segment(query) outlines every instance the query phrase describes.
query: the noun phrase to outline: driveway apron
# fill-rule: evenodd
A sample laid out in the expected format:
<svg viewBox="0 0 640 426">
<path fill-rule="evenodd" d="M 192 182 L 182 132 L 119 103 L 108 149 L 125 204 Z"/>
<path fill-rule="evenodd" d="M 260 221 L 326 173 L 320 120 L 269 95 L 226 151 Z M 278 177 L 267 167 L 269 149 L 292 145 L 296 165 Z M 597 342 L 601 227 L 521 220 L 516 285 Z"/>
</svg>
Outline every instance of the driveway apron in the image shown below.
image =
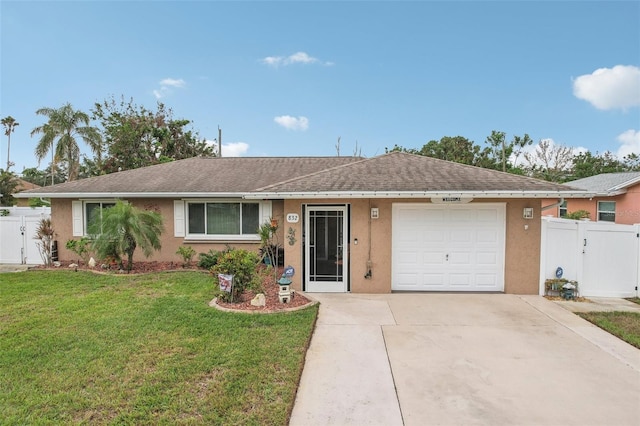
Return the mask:
<svg viewBox="0 0 640 426">
<path fill-rule="evenodd" d="M 541 297 L 497 294 L 431 294 L 372 295 L 340 294 L 313 295 L 321 302 L 319 318 L 308 352 L 290 424 L 295 425 L 366 425 L 449 425 L 453 424 L 520 425 L 640 425 L 640 351 L 583 320 L 560 306 Z"/>
</svg>

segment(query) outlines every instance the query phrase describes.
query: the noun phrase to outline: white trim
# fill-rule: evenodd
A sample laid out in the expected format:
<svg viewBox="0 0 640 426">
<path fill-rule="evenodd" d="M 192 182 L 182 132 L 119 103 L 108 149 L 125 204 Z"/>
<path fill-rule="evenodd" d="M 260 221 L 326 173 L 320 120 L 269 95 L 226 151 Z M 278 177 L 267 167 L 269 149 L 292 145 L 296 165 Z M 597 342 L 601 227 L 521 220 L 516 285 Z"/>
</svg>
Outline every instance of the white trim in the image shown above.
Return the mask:
<svg viewBox="0 0 640 426">
<path fill-rule="evenodd" d="M 256 201 L 258 200 L 246 200 L 242 198 L 186 198 L 181 201 L 184 203 L 183 213 L 184 211 L 184 236 L 185 240 L 194 241 L 207 241 L 216 242 L 233 241 L 231 242 L 239 241 L 254 242 L 261 241 L 258 232 L 251 234 L 191 234 L 188 229 L 187 218 L 189 204 L 196 203 L 200 204 L 215 203 L 219 203 L 258 204 L 259 209 L 258 214 L 259 225 L 270 219 L 272 211 L 272 202 L 269 200 Z"/>
<path fill-rule="evenodd" d="M 244 196 L 245 199 L 305 199 L 348 198 L 422 198 L 441 197 L 452 198 L 456 197 L 465 198 L 557 198 L 561 197 L 572 198 L 590 198 L 595 196 L 595 193 L 591 193 L 574 191 L 471 191 L 451 192 L 409 191 L 324 191 L 322 192 L 279 192 L 249 193 Z"/>
<path fill-rule="evenodd" d="M 272 199 L 295 199 L 304 198 L 308 199 L 327 198 L 421 198 L 440 197 L 505 198 L 591 198 L 602 194 L 594 192 L 578 191 L 501 191 L 463 191 L 457 192 L 435 191 L 343 191 L 299 192 L 261 192 L 221 193 L 199 192 L 195 193 L 173 192 L 150 192 L 118 193 L 114 192 L 94 193 L 22 193 L 15 194 L 14 197 L 19 198 L 43 197 L 48 198 L 76 198 L 80 197 L 93 198 L 198 198 L 233 198 L 267 200 Z"/>
<path fill-rule="evenodd" d="M 186 237 L 186 222 L 185 215 L 186 217 L 185 206 L 185 202 L 182 200 L 174 200 L 174 237 Z"/>
<path fill-rule="evenodd" d="M 72 203 L 72 235 L 81 237 L 84 236 L 84 201 L 77 201 L 73 200 Z"/>
</svg>

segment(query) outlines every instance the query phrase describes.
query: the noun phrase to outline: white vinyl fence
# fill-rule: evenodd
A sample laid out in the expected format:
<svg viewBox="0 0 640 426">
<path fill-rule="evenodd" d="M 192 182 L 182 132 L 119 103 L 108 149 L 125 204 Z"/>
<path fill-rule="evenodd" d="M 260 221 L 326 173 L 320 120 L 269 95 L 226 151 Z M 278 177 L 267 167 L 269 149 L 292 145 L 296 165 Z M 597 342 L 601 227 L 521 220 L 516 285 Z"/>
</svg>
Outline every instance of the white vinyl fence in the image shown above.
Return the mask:
<svg viewBox="0 0 640 426">
<path fill-rule="evenodd" d="M 30 264 L 32 265 L 44 263 L 42 259 L 34 236 L 38 227 L 40 220 L 44 218 L 50 218 L 51 211 L 50 207 L 40 207 L 36 208 L 26 207 L 0 207 L 0 210 L 5 210 L 9 211 L 9 215 L 5 216 L 0 216 L 0 263 L 7 264 Z"/>
<path fill-rule="evenodd" d="M 632 297 L 638 295 L 640 268 L 640 225 L 625 225 L 542 217 L 542 223 L 540 295 L 544 294 L 544 280 L 555 277 L 556 268 L 561 267 L 564 272 L 563 278 L 578 281 L 578 288 L 580 296 L 613 297 Z"/>
</svg>

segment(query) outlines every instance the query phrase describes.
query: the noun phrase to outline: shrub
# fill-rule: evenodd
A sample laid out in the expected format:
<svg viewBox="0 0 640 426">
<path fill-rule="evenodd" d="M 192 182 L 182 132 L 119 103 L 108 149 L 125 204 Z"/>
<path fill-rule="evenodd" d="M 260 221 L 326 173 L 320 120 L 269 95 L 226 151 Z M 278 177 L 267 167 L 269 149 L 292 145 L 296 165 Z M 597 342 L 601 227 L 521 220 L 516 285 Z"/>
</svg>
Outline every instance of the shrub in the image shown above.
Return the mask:
<svg viewBox="0 0 640 426">
<path fill-rule="evenodd" d="M 233 250 L 229 245 L 222 251 L 216 251 L 212 249 L 205 253 L 199 253 L 199 260 L 197 264 L 198 267 L 203 269 L 210 270 L 217 264 L 219 256 L 226 252 Z"/>
<path fill-rule="evenodd" d="M 186 266 L 190 265 L 193 257 L 196 253 L 196 251 L 190 246 L 180 246 L 177 251 L 176 254 L 180 255 L 182 257 L 183 261 L 183 267 Z"/>
<path fill-rule="evenodd" d="M 77 254 L 85 263 L 88 261 L 90 245 L 90 241 L 85 237 L 84 237 L 79 240 L 68 240 L 66 243 L 66 248 L 71 251 Z"/>
<path fill-rule="evenodd" d="M 567 214 L 566 217 L 567 219 L 580 220 L 584 218 L 588 218 L 590 217 L 590 213 L 588 211 L 584 210 L 578 210 Z"/>
<path fill-rule="evenodd" d="M 233 302 L 237 300 L 239 295 L 243 293 L 246 288 L 256 284 L 258 277 L 256 267 L 260 260 L 257 253 L 248 251 L 243 249 L 232 249 L 219 253 L 216 265 L 210 270 L 216 279 L 217 286 L 217 274 L 229 274 L 234 276 L 233 283 L 233 287 L 231 292 L 220 292 L 219 296 L 222 300 Z"/>
</svg>

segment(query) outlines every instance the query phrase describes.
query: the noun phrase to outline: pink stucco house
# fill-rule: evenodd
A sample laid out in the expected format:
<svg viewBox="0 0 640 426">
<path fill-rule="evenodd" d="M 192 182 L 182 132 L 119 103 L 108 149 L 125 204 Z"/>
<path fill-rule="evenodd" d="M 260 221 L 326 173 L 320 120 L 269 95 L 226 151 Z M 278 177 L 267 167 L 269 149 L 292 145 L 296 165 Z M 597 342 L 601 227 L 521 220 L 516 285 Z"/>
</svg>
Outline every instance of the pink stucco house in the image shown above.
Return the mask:
<svg viewBox="0 0 640 426">
<path fill-rule="evenodd" d="M 558 217 L 562 217 L 569 213 L 584 209 L 590 213 L 589 218 L 593 221 L 599 221 L 612 222 L 620 224 L 635 224 L 640 223 L 640 172 L 625 172 L 623 173 L 610 173 L 597 175 L 565 183 L 570 187 L 584 190 L 594 196 L 587 198 L 577 198 L 565 199 L 563 203 L 558 206 L 543 211 L 543 215 Z M 555 199 L 544 200 L 543 205 L 554 205 Z"/>
</svg>

